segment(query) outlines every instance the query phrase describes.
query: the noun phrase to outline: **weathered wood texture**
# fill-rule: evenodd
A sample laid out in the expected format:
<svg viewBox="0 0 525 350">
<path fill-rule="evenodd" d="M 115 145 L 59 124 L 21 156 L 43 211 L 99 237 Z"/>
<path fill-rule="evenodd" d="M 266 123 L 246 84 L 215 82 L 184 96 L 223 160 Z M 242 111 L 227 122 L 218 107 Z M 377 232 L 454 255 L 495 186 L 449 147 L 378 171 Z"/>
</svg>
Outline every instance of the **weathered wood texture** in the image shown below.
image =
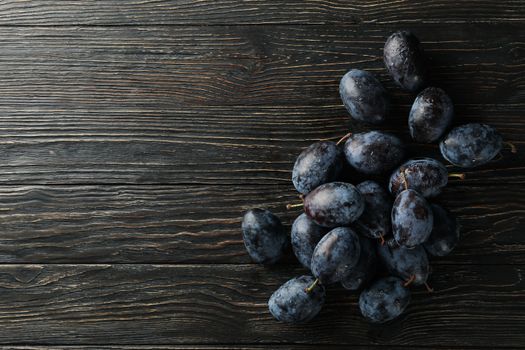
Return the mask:
<svg viewBox="0 0 525 350">
<path fill-rule="evenodd" d="M 0 24 L 52 25 L 63 24 L 102 25 L 167 24 L 206 25 L 223 24 L 264 24 L 273 23 L 296 24 L 327 23 L 401 23 L 424 22 L 428 23 L 501 22 L 525 22 L 525 6 L 522 1 L 508 0 L 495 2 L 482 0 L 455 1 L 449 0 L 387 1 L 389 0 L 357 1 L 334 0 L 318 1 L 278 0 L 269 1 L 259 0 L 242 1 L 238 0 L 206 0 L 202 1 L 182 0 L 114 0 L 70 1 L 34 0 L 36 1 L 8 1 L 0 7 Z"/>
<path fill-rule="evenodd" d="M 83 349 L 92 350 L 114 350 L 118 349 L 127 350 L 213 350 L 255 350 L 268 349 L 267 345 L 107 345 L 85 346 L 87 345 L 77 346 L 72 345 L 66 346 L 59 346 L 49 345 L 39 346 L 14 345 L 10 346 L 0 346 L 0 350 L 79 350 Z M 319 349 L 319 345 L 304 345 L 288 344 L 284 345 L 278 344 L 271 344 L 271 349 L 284 350 L 310 350 Z M 383 346 L 363 346 L 341 345 L 323 345 L 323 349 L 338 350 L 350 349 L 355 350 L 383 349 Z M 439 347 L 440 348 L 409 346 L 411 347 L 402 347 L 406 349 L 417 350 L 425 349 L 430 350 L 434 349 L 445 350 L 453 350 L 472 349 L 469 347 L 464 348 L 460 347 L 447 348 Z M 508 347 L 504 349 L 514 350 L 519 348 Z"/>
<path fill-rule="evenodd" d="M 234 344 L 257 343 L 269 346 L 276 343 L 332 344 L 336 338 L 338 344 L 377 344 L 436 346 L 445 346 L 452 343 L 457 346 L 521 346 L 525 340 L 524 327 L 525 301 L 522 267 L 504 265 L 484 266 L 436 266 L 434 286 L 437 292 L 417 291 L 405 316 L 391 325 L 371 326 L 362 320 L 356 309 L 356 296 L 338 288 L 331 288 L 325 307 L 314 323 L 298 327 L 278 324 L 267 311 L 266 301 L 274 288 L 300 271 L 286 267 L 266 269 L 249 265 L 183 266 L 157 265 L 4 265 L 0 267 L 0 288 L 2 295 L 0 302 L 0 343 L 77 344 L 149 344 L 154 338 L 155 344 L 176 343 L 230 343 Z"/>
<path fill-rule="evenodd" d="M 22 345 L 0 346 L 0 350 L 95 350 L 115 350 L 119 349 L 126 350 L 263 350 L 269 348 L 279 350 L 315 350 L 319 349 L 320 345 L 290 344 L 252 345 L 238 345 L 233 344 L 229 345 L 86 345 L 79 346 L 71 345 L 66 346 L 46 345 L 37 346 L 27 345 Z M 344 350 L 348 349 L 357 350 L 373 350 L 384 349 L 385 347 L 381 345 L 370 345 L 364 346 L 356 345 L 335 345 L 323 344 L 321 348 L 331 350 Z M 393 345 L 390 349 L 397 349 L 399 348 L 413 350 L 472 350 L 472 347 L 461 347 L 455 346 L 451 347 L 405 346 L 398 347 Z M 504 350 L 517 350 L 523 348 L 513 347 L 505 347 Z"/>
<path fill-rule="evenodd" d="M 345 134 L 349 129 L 360 130 L 361 126 L 351 124 L 337 93 L 338 78 L 350 67 L 366 68 L 378 73 L 393 95 L 394 111 L 384 129 L 399 133 L 408 142 L 406 119 L 413 96 L 399 92 L 385 73 L 380 56 L 384 38 L 396 27 L 386 26 L 363 27 L 290 26 L 235 27 L 25 28 L 0 28 L 0 184 L 78 183 L 83 184 L 108 183 L 197 184 L 288 183 L 292 164 L 299 151 L 313 140 Z M 479 121 L 493 124 L 522 150 L 525 145 L 523 119 L 524 48 L 525 36 L 519 24 L 479 25 L 415 25 L 433 62 L 434 82 L 448 91 L 456 103 L 457 123 Z M 524 151 L 516 155 L 504 154 L 503 160 L 469 172 L 469 181 L 524 183 Z M 435 146 L 412 145 L 413 154 L 437 154 Z"/>
<path fill-rule="evenodd" d="M 525 3 L 521 1 L 403 1 L 119 0 L 67 1 L 2 1 L 0 8 L 0 262 L 0 349 L 8 349 L 196 349 L 373 349 L 522 348 L 525 344 L 525 286 L 522 278 L 524 265 L 525 173 L 525 54 Z M 434 261 L 433 294 L 417 291 L 406 315 L 387 326 L 369 326 L 357 313 L 355 296 L 336 287 L 330 289 L 326 307 L 312 324 L 293 328 L 275 322 L 267 312 L 266 299 L 285 280 L 304 271 L 291 256 L 272 270 L 251 264 L 240 239 L 241 212 L 252 206 L 270 207 L 289 225 L 299 211 L 285 212 L 284 205 L 297 199 L 290 182 L 290 169 L 299 151 L 313 141 L 367 128 L 351 123 L 337 95 L 338 80 L 351 66 L 375 72 L 391 93 L 394 107 L 390 120 L 381 128 L 399 134 L 409 145 L 411 155 L 438 155 L 436 147 L 410 143 L 405 122 L 413 97 L 396 89 L 382 66 L 381 49 L 387 35 L 403 26 L 418 34 L 430 59 L 433 84 L 445 88 L 456 104 L 456 124 L 475 121 L 490 123 L 519 148 L 515 156 L 505 149 L 500 160 L 468 172 L 465 182 L 454 181 L 437 201 L 456 212 L 464 229 L 461 245 L 450 257 Z"/>
<path fill-rule="evenodd" d="M 2 104 L 12 104 L 67 107 L 74 109 L 103 106 L 172 108 L 184 106 L 229 105 L 290 105 L 299 106 L 340 105 L 337 86 L 340 78 L 350 67 L 363 68 L 377 73 L 394 97 L 396 103 L 411 103 L 413 98 L 396 88 L 384 70 L 381 54 L 385 39 L 398 26 L 340 26 L 336 27 L 316 26 L 301 27 L 275 26 L 195 27 L 183 28 L 169 27 L 98 28 L 0 28 L 0 41 L 2 48 L 0 76 L 2 80 Z M 430 60 L 433 82 L 445 88 L 458 104 L 510 105 L 523 103 L 524 41 L 523 26 L 516 24 L 474 25 L 414 25 L 409 27 L 421 37 Z"/>
<path fill-rule="evenodd" d="M 255 186 L 48 186 L 0 186 L 0 220 L 2 229 L 0 237 L 0 262 L 33 263 L 101 263 L 251 263 L 241 239 L 240 221 L 243 211 L 254 206 L 269 208 L 283 219 L 288 228 L 300 211 L 285 211 L 285 204 L 298 200 L 291 186 Z M 525 238 L 522 233 L 525 209 L 525 193 L 522 185 L 469 186 L 454 181 L 437 200 L 459 216 L 463 236 L 460 247 L 449 257 L 435 260 L 435 264 L 525 264 Z M 291 253 L 286 264 L 297 264 Z"/>
</svg>

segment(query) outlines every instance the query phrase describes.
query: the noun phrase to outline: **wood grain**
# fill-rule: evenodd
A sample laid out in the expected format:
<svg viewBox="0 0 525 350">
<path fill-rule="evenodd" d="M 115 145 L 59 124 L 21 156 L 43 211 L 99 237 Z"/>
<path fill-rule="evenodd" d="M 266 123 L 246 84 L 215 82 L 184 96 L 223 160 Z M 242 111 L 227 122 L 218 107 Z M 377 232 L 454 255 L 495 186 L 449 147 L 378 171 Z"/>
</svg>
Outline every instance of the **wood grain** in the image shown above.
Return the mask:
<svg viewBox="0 0 525 350">
<path fill-rule="evenodd" d="M 0 219 L 2 230 L 0 237 L 0 263 L 252 263 L 242 243 L 240 223 L 243 212 L 252 207 L 268 208 L 280 216 L 288 228 L 300 211 L 285 211 L 286 204 L 298 200 L 291 186 L 59 186 L 1 186 L 0 191 Z M 468 186 L 455 181 L 437 201 L 456 213 L 462 226 L 462 243 L 450 257 L 436 260 L 435 264 L 525 264 L 525 239 L 521 230 L 525 222 L 525 193 L 522 185 Z M 298 264 L 290 252 L 284 264 Z"/>
<path fill-rule="evenodd" d="M 150 109 L 126 110 L 108 108 L 85 111 L 74 111 L 57 108 L 24 108 L 0 107 L 0 184 L 215 184 L 228 185 L 263 184 L 290 184 L 292 167 L 297 155 L 311 143 L 326 138 L 336 139 L 351 130 L 358 131 L 367 128 L 352 124 L 339 106 L 303 107 L 216 107 L 206 110 L 196 107 L 165 111 Z M 465 122 L 485 122 L 497 127 L 507 141 L 513 142 L 518 148 L 518 154 L 511 154 L 507 148 L 500 159 L 480 168 L 465 170 L 468 184 L 523 183 L 525 179 L 525 131 L 522 122 L 524 105 L 507 108 L 499 106 L 486 107 L 466 106 L 459 108 L 458 124 Z M 444 161 L 435 145 L 413 144 L 404 121 L 400 124 L 389 123 L 381 129 L 398 134 L 409 146 L 409 156 L 429 155 Z"/>
<path fill-rule="evenodd" d="M 118 349 L 127 350 L 216 350 L 255 350 L 268 349 L 269 345 L 240 345 L 231 344 L 227 345 L 107 345 L 85 346 L 87 345 L 77 346 L 72 345 L 64 346 L 49 345 L 43 346 L 20 345 L 6 346 L 0 346 L 0 350 L 93 350 L 114 350 Z M 357 350 L 380 349 L 384 349 L 384 346 L 378 345 L 369 345 L 363 346 L 357 345 L 334 345 L 322 344 L 323 349 L 334 350 L 341 350 L 348 349 Z M 319 349 L 319 345 L 291 344 L 271 344 L 271 349 L 284 350 L 312 350 Z M 407 346 L 403 346 L 402 349 L 419 350 L 472 350 L 472 347 L 461 347 L 453 346 L 449 347 Z M 517 350 L 522 348 L 514 347 L 505 347 L 506 350 Z M 480 346 L 478 349 L 489 348 Z M 398 347 L 389 347 L 393 349 Z"/>
<path fill-rule="evenodd" d="M 0 3 L 0 296 L 0 349 L 266 349 L 426 349 L 521 348 L 525 342 L 524 252 L 525 184 L 524 134 L 525 4 L 520 1 L 399 1 L 125 0 L 81 1 L 21 0 Z M 288 228 L 298 211 L 285 212 L 284 205 L 297 199 L 289 180 L 295 156 L 310 142 L 368 128 L 350 122 L 337 94 L 338 78 L 352 66 L 375 72 L 392 94 L 393 114 L 382 129 L 397 133 L 409 144 L 410 155 L 438 155 L 436 147 L 410 143 L 405 120 L 413 97 L 396 89 L 382 67 L 381 50 L 386 36 L 402 26 L 416 32 L 431 60 L 432 81 L 452 95 L 457 113 L 456 124 L 477 121 L 494 124 L 519 150 L 517 156 L 503 150 L 502 159 L 468 173 L 465 182 L 453 181 L 437 201 L 458 214 L 462 228 L 462 243 L 451 256 L 433 262 L 432 295 L 418 289 L 406 315 L 388 326 L 370 326 L 358 315 L 355 296 L 337 287 L 330 288 L 326 307 L 314 323 L 297 328 L 280 324 L 271 319 L 265 304 L 271 292 L 287 279 L 303 272 L 291 255 L 271 270 L 252 264 L 242 244 L 240 229 L 241 212 L 253 206 L 268 207 L 282 217 Z M 345 178 L 355 182 L 361 179 L 349 172 Z"/>
<path fill-rule="evenodd" d="M 71 109 L 98 108 L 109 105 L 131 108 L 150 107 L 161 109 L 184 106 L 229 105 L 340 105 L 337 82 L 349 68 L 367 69 L 377 74 L 392 94 L 396 105 L 411 103 L 413 98 L 396 88 L 382 65 L 382 48 L 387 37 L 398 26 L 374 26 L 369 29 L 355 26 L 330 27 L 322 26 L 295 27 L 281 26 L 208 28 L 149 27 L 124 29 L 88 28 L 2 28 L 0 43 L 5 43 L 0 57 L 1 99 L 0 104 L 67 107 Z M 524 47 L 525 37 L 520 25 L 415 25 L 411 28 L 421 39 L 430 59 L 433 83 L 446 89 L 458 104 L 506 105 L 523 103 Z"/>
<path fill-rule="evenodd" d="M 406 0 L 392 2 L 387 0 L 359 1 L 332 0 L 320 1 L 276 0 L 272 1 L 252 0 L 248 1 L 232 0 L 205 0 L 201 1 L 179 0 L 106 0 L 57 2 L 50 0 L 38 0 L 34 1 L 6 1 L 0 8 L 0 25 L 61 25 L 65 24 L 100 25 L 171 24 L 199 25 L 246 24 L 267 24 L 272 23 L 295 24 L 326 23 L 409 23 L 418 22 L 431 23 L 500 22 L 520 22 L 525 20 L 525 7 L 521 1 L 504 0 L 497 3 L 481 0 L 473 0 L 457 2 L 446 0 L 431 1 L 427 0 L 410 1 Z"/>
<path fill-rule="evenodd" d="M 0 288 L 3 297 L 0 301 L 0 343 L 21 344 L 68 344 L 72 345 L 121 344 L 150 344 L 153 338 L 156 344 L 190 344 L 231 343 L 240 345 L 261 342 L 265 345 L 287 343 L 332 344 L 336 336 L 339 345 L 350 344 L 358 345 L 375 344 L 426 346 L 521 346 L 525 340 L 523 335 L 525 303 L 523 273 L 521 267 L 496 265 L 489 268 L 482 266 L 436 266 L 432 283 L 437 292 L 416 291 L 405 316 L 392 324 L 381 326 L 372 326 L 363 321 L 356 308 L 356 296 L 335 287 L 329 289 L 327 303 L 314 323 L 298 327 L 279 324 L 268 314 L 266 302 L 272 290 L 301 271 L 287 267 L 268 269 L 246 265 L 182 266 L 164 265 L 5 265 L 0 267 Z M 455 330 L 453 338 L 450 332 L 451 328 Z"/>
<path fill-rule="evenodd" d="M 350 66 L 367 67 L 379 74 L 392 91 L 397 91 L 384 73 L 379 55 L 384 39 L 395 27 L 375 26 L 369 28 L 311 26 L 307 27 L 271 26 L 257 27 L 240 27 L 44 28 L 0 28 L 0 113 L 0 184 L 91 184 L 108 183 L 193 184 L 288 183 L 292 164 L 300 150 L 314 140 L 341 135 L 350 130 L 363 130 L 362 126 L 351 124 L 337 94 L 337 80 Z M 487 122 L 499 128 L 506 139 L 523 148 L 525 131 L 523 127 L 523 44 L 525 38 L 519 26 L 511 24 L 486 26 L 474 25 L 414 26 L 426 38 L 425 45 L 435 62 L 436 82 L 448 89 L 456 103 L 457 123 L 476 121 Z M 507 152 L 501 161 L 468 173 L 470 181 L 523 183 L 524 152 L 511 156 Z M 394 111 L 384 129 L 398 133 L 409 142 L 405 120 L 413 97 L 397 92 L 393 95 Z M 412 145 L 413 155 L 438 153 L 432 146 Z"/>
</svg>

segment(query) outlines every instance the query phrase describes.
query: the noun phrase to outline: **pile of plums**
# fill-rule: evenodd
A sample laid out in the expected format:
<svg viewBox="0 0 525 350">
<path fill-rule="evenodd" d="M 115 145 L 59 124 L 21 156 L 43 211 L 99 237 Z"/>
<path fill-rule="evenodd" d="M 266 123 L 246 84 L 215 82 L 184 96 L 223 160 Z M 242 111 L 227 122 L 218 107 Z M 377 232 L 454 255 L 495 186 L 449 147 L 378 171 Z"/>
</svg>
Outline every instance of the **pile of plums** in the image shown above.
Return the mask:
<svg viewBox="0 0 525 350">
<path fill-rule="evenodd" d="M 461 177 L 462 174 L 449 174 L 446 167 L 438 160 L 430 158 L 406 159 L 407 154 L 403 142 L 396 136 L 381 130 L 345 135 L 339 142 L 322 141 L 312 144 L 297 157 L 292 174 L 292 181 L 304 202 L 288 208 L 304 206 L 304 212 L 295 219 L 289 236 L 278 217 L 265 209 L 252 209 L 245 213 L 242 224 L 244 243 L 249 254 L 255 262 L 267 265 L 276 263 L 284 254 L 290 243 L 299 262 L 307 268 L 310 274 L 293 278 L 285 283 L 271 295 L 268 304 L 270 312 L 277 320 L 292 323 L 308 322 L 320 312 L 325 299 L 325 287 L 339 282 L 345 289 L 360 292 L 359 307 L 363 316 L 370 322 L 383 323 L 400 316 L 410 302 L 412 286 L 425 286 L 431 290 L 427 283 L 431 270 L 428 256 L 444 257 L 455 248 L 459 239 L 459 226 L 452 212 L 428 201 L 442 192 L 451 176 Z M 455 166 L 469 168 L 487 163 L 499 153 L 503 145 L 502 138 L 493 127 L 482 124 L 467 124 L 454 128 L 447 133 L 454 115 L 453 103 L 443 89 L 428 86 L 425 58 L 417 38 L 409 31 L 398 31 L 388 38 L 384 47 L 384 64 L 397 85 L 413 93 L 419 92 L 413 103 L 408 119 L 410 135 L 418 143 L 438 142 L 442 157 Z M 341 78 L 339 89 L 341 98 L 351 117 L 362 122 L 377 125 L 387 118 L 389 107 L 388 95 L 378 79 L 369 72 L 352 69 Z M 341 181 L 345 161 L 354 171 L 371 176 L 389 176 L 386 187 L 371 179 L 355 185 Z"/>
</svg>

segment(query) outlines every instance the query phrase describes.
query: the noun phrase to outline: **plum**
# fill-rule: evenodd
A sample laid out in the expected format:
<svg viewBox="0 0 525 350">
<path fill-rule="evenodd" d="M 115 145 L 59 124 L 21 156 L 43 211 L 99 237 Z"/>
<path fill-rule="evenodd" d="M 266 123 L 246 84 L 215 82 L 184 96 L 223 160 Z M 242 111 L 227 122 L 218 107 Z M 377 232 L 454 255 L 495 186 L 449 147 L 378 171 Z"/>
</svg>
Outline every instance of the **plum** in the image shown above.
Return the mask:
<svg viewBox="0 0 525 350">
<path fill-rule="evenodd" d="M 384 62 L 387 69 L 395 82 L 402 88 L 412 92 L 416 92 L 422 89 L 427 83 L 427 77 L 426 60 L 418 39 L 411 31 L 402 30 L 394 33 L 387 39 L 384 46 L 383 55 Z"/>
<path fill-rule="evenodd" d="M 337 146 L 335 142 L 325 141 L 321 141 L 312 144 L 304 150 L 301 153 L 297 158 L 294 165 L 292 173 L 292 182 L 299 193 L 306 194 L 322 184 L 337 180 L 343 167 L 343 151 Z"/>
<path fill-rule="evenodd" d="M 256 208 L 247 211 L 244 216 L 242 223 L 243 238 L 245 246 L 250 256 L 255 262 L 267 265 L 276 263 L 283 255 L 289 243 L 289 239 L 279 218 L 269 211 L 264 209 Z"/>
<path fill-rule="evenodd" d="M 320 311 L 325 301 L 325 288 L 317 283 L 314 287 L 307 291 L 308 288 L 313 285 L 315 281 L 313 277 L 309 276 L 298 276 L 286 282 L 272 294 L 268 302 L 269 311 L 279 321 L 288 323 L 297 324 L 308 322 L 316 316 Z"/>
<path fill-rule="evenodd" d="M 356 69 L 352 69 L 343 76 L 340 82 L 339 91 L 342 102 L 352 117 L 357 120 L 373 124 L 378 124 L 383 123 L 389 112 L 389 99 L 386 91 L 378 79 L 373 74 L 366 71 Z"/>
<path fill-rule="evenodd" d="M 444 139 L 440 142 L 440 150 L 443 157 L 452 164 L 459 167 L 467 168 L 471 168 L 485 164 L 492 160 L 502 150 L 503 139 L 496 129 L 486 124 L 470 123 L 452 129 Z"/>
<path fill-rule="evenodd" d="M 370 174 L 377 175 L 389 172 L 395 167 L 401 163 L 405 155 L 405 150 L 402 141 L 394 135 L 379 131 L 371 131 L 369 132 L 359 133 L 351 135 L 346 142 L 344 148 L 344 153 L 349 164 L 358 171 L 365 174 Z"/>
</svg>

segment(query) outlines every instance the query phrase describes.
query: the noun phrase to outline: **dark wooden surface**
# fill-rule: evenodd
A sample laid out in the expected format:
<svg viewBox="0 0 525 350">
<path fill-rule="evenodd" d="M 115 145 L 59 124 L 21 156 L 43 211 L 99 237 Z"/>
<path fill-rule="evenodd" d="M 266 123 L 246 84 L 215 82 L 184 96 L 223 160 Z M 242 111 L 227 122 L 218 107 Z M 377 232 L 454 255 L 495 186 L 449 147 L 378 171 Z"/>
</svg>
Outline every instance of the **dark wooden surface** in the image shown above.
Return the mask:
<svg viewBox="0 0 525 350">
<path fill-rule="evenodd" d="M 312 349 L 516 349 L 525 347 L 525 100 L 525 3 L 521 1 L 360 1 L 120 0 L 58 1 L 36 0 L 0 2 L 0 349 Z M 431 61 L 433 83 L 449 91 L 457 110 L 456 124 L 477 121 L 494 124 L 520 150 L 515 156 L 505 149 L 500 160 L 468 172 L 466 181 L 453 181 L 437 201 L 457 213 L 463 227 L 463 242 L 451 256 L 433 262 L 433 295 L 417 289 L 406 316 L 387 326 L 372 326 L 363 321 L 356 308 L 357 295 L 330 287 L 326 306 L 313 324 L 292 327 L 276 323 L 266 310 L 266 300 L 275 288 L 293 276 L 305 272 L 290 255 L 274 268 L 253 265 L 244 250 L 240 233 L 241 212 L 255 205 L 272 209 L 289 225 L 298 212 L 285 212 L 285 204 L 297 199 L 290 181 L 291 165 L 300 150 L 315 140 L 340 136 L 351 130 L 364 130 L 368 127 L 351 123 L 337 95 L 338 78 L 352 66 L 376 72 L 393 97 L 394 112 L 382 129 L 397 133 L 409 144 L 410 154 L 440 156 L 435 145 L 416 145 L 408 138 L 406 119 L 413 97 L 396 89 L 382 66 L 381 49 L 388 34 L 399 28 L 410 28 L 420 37 Z"/>
</svg>

